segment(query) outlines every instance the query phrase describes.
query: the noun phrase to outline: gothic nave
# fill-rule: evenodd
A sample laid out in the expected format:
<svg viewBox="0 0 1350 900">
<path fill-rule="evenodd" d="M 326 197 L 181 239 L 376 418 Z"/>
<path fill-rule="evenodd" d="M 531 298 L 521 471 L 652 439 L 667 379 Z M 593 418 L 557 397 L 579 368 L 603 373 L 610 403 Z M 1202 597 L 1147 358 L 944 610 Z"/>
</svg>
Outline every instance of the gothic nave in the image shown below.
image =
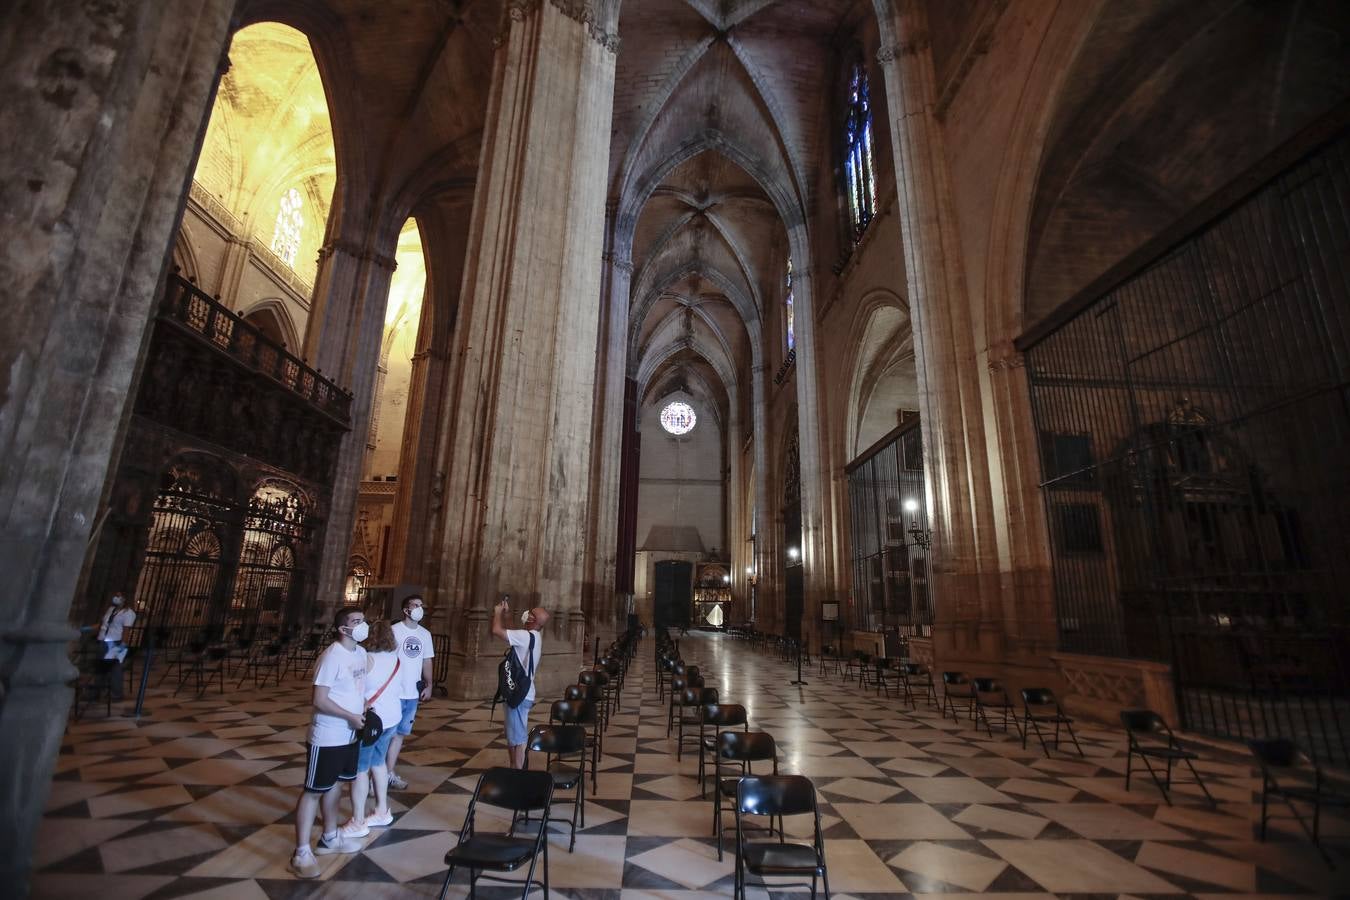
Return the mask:
<svg viewBox="0 0 1350 900">
<path fill-rule="evenodd" d="M 533 727 L 586 671 L 635 684 L 609 728 L 607 756 L 577 849 L 606 859 L 592 871 L 553 848 L 556 890 L 733 893 L 727 870 L 705 868 L 709 832 L 652 830 L 627 809 L 663 796 L 692 824 L 687 765 L 656 723 L 669 713 L 656 674 L 683 656 L 784 745 L 777 761 L 815 782 L 834 893 L 1335 894 L 1344 858 L 1341 776 L 1350 761 L 1350 483 L 1350 5 L 1327 0 L 18 0 L 0 7 L 0 557 L 13 589 L 0 597 L 0 875 L 21 896 L 83 896 L 106 874 L 111 896 L 307 896 L 345 882 L 411 883 L 434 895 L 434 864 L 459 828 L 463 797 L 417 812 L 507 758 L 499 725 L 484 725 L 502 654 L 493 607 L 546 608 Z M 415 776 L 387 836 L 323 869 L 319 888 L 291 881 L 282 858 L 251 863 L 238 853 L 292 822 L 317 659 L 346 610 L 393 623 L 420 596 L 435 662 L 406 757 Z M 1076 725 L 1087 754 L 1034 753 L 887 694 L 906 667 L 932 675 L 939 704 L 1003 694 L 1024 715 L 1041 688 Z M 1218 801 L 1121 784 L 1130 709 L 1156 712 L 1196 753 Z M 1059 879 L 1040 842 L 1091 841 L 1122 881 Z M 1307 834 L 1274 793 L 1269 838 L 1259 842 L 1264 788 L 1309 780 Z M 914 827 L 846 810 L 872 801 L 913 804 Z M 810 688 L 787 687 L 799 654 Z M 417 846 L 411 869 L 393 845 Z"/>
</svg>

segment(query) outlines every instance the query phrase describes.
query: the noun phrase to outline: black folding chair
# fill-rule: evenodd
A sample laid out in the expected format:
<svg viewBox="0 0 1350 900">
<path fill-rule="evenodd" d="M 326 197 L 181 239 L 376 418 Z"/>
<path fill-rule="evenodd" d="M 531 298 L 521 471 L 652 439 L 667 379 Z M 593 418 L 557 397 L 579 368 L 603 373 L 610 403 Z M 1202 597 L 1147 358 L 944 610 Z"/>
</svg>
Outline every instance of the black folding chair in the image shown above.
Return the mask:
<svg viewBox="0 0 1350 900">
<path fill-rule="evenodd" d="M 183 671 L 174 693 L 175 697 L 190 679 L 195 678 L 196 688 L 196 696 L 200 698 L 213 680 L 218 681 L 221 693 L 223 694 L 227 663 L 230 650 L 229 646 L 217 644 L 205 647 Z"/>
<path fill-rule="evenodd" d="M 275 669 L 278 660 L 282 651 L 283 645 L 281 641 L 272 641 L 260 646 L 243 662 L 241 674 L 236 684 L 236 689 L 240 688 L 247 678 L 252 675 L 255 689 L 259 686 L 259 677 L 262 672 L 261 680 L 264 684 L 269 676 L 264 673 L 264 669 Z"/>
<path fill-rule="evenodd" d="M 701 725 L 703 707 L 708 704 L 716 704 L 719 700 L 718 690 L 714 688 L 693 687 L 684 689 L 681 695 L 677 718 L 677 761 L 681 760 L 683 747 L 686 739 L 692 739 L 695 744 L 701 743 L 702 730 Z M 691 727 L 690 735 L 686 735 L 685 729 L 687 725 Z M 699 726 L 697 730 L 693 730 L 693 726 Z"/>
<path fill-rule="evenodd" d="M 596 710 L 600 725 L 602 729 L 607 729 L 609 713 L 609 693 L 605 687 L 609 680 L 606 672 L 589 669 L 580 671 L 576 682 L 589 688 L 598 687 L 598 691 L 588 693 L 592 702 L 596 704 Z"/>
<path fill-rule="evenodd" d="M 699 777 L 701 798 L 706 797 L 705 783 L 706 759 L 717 752 L 718 735 L 723 731 L 737 725 L 743 726 L 743 730 L 748 731 L 748 718 L 746 709 L 742 705 L 714 702 L 703 705 L 700 729 Z"/>
<path fill-rule="evenodd" d="M 844 674 L 845 680 L 850 680 L 856 675 L 860 687 L 865 686 L 866 679 L 871 657 L 864 651 L 854 650 L 845 665 Z"/>
<path fill-rule="evenodd" d="M 676 712 L 681 696 L 686 689 L 690 687 L 687 676 L 684 672 L 675 672 L 671 677 L 668 686 L 669 693 L 668 706 L 667 737 L 669 737 L 674 729 Z"/>
<path fill-rule="evenodd" d="M 1028 732 L 1033 728 L 1046 756 L 1051 754 L 1041 729 L 1042 725 L 1054 725 L 1053 742 L 1057 751 L 1059 749 L 1061 728 L 1066 729 L 1080 757 L 1084 755 L 1073 728 L 1073 719 L 1066 715 L 1052 691 L 1044 688 L 1028 688 L 1021 691 L 1024 713 L 1022 747 L 1026 747 Z"/>
<path fill-rule="evenodd" d="M 745 775 L 752 774 L 753 763 L 759 761 L 772 761 L 773 774 L 778 775 L 776 744 L 771 734 L 764 732 L 741 732 L 727 731 L 719 734 L 714 773 L 714 829 L 717 840 L 719 861 L 723 860 L 723 831 L 721 815 L 724 810 L 734 812 L 737 782 Z M 738 767 L 739 771 L 732 777 L 723 777 L 723 761 L 729 766 Z M 734 802 L 724 807 L 723 797 L 731 798 Z"/>
<path fill-rule="evenodd" d="M 1170 790 L 1173 780 L 1173 766 L 1183 762 L 1191 773 L 1194 783 L 1200 786 L 1212 806 L 1217 804 L 1192 764 L 1200 756 L 1185 748 L 1173 734 L 1166 722 L 1155 711 L 1144 709 L 1120 711 L 1120 718 L 1128 739 L 1125 787 L 1129 791 L 1134 757 L 1139 757 L 1169 806 L 1171 805 Z M 1164 777 L 1160 779 L 1150 760 L 1158 760 L 1164 768 Z"/>
<path fill-rule="evenodd" d="M 829 643 L 822 646 L 819 656 L 819 675 L 825 676 L 832 667 L 836 674 L 843 674 L 842 662 L 838 655 L 835 647 Z"/>
<path fill-rule="evenodd" d="M 1319 765 L 1290 740 L 1282 738 L 1248 740 L 1247 745 L 1257 760 L 1262 772 L 1262 786 L 1260 840 L 1266 840 L 1269 798 L 1273 796 L 1283 800 L 1328 865 L 1335 865 L 1320 843 L 1320 814 L 1324 806 L 1350 807 L 1350 785 L 1343 781 L 1332 783 L 1327 779 Z M 1310 826 L 1295 806 L 1295 801 L 1312 805 L 1312 822 Z"/>
<path fill-rule="evenodd" d="M 526 899 L 533 885 L 540 884 L 547 899 L 549 890 L 547 832 L 554 780 L 550 773 L 495 767 L 483 773 L 478 782 L 456 845 L 444 856 L 448 869 L 439 897 L 445 897 L 455 870 L 462 867 L 470 870 L 470 898 L 476 898 L 476 883 L 480 878 L 515 884 L 515 880 L 482 874 L 486 872 L 513 872 L 528 863 L 529 868 L 523 883 L 522 900 Z M 511 826 L 505 834 L 479 832 L 475 830 L 475 818 L 479 803 L 512 812 Z M 514 834 L 518 817 L 539 811 L 542 817 L 537 834 L 531 837 L 518 837 Z M 542 848 L 544 868 L 542 882 L 534 881 L 535 863 Z"/>
<path fill-rule="evenodd" d="M 584 791 L 586 760 L 586 736 L 584 727 L 577 725 L 560 725 L 556 726 L 536 726 L 530 733 L 526 746 L 526 768 L 529 769 L 529 752 L 541 752 L 545 754 L 544 768 L 553 778 L 554 790 L 575 791 L 571 820 L 558 820 L 570 824 L 571 834 L 568 853 L 574 851 L 576 832 L 579 825 L 584 830 Z M 567 758 L 576 755 L 576 765 L 568 765 Z"/>
<path fill-rule="evenodd" d="M 74 706 L 74 720 L 79 721 L 92 705 L 102 700 L 105 705 L 105 715 L 111 716 L 113 686 L 112 682 L 116 661 L 107 659 L 97 659 L 92 662 L 89 676 L 81 681 Z"/>
<path fill-rule="evenodd" d="M 897 669 L 901 688 L 905 699 L 912 709 L 917 709 L 915 698 L 915 690 L 919 691 L 924 696 L 927 706 L 939 706 L 934 682 L 930 671 L 926 666 L 916 663 L 904 663 Z"/>
<path fill-rule="evenodd" d="M 990 678 L 974 678 L 972 682 L 972 690 L 975 706 L 977 730 L 982 719 L 988 735 L 992 738 L 991 711 L 1001 713 L 1002 719 L 1001 729 L 1007 734 L 1010 721 L 1020 734 L 1021 729 L 1013 702 L 1005 689 L 998 680 Z"/>
<path fill-rule="evenodd" d="M 975 722 L 975 698 L 969 678 L 963 672 L 944 671 L 941 676 L 944 687 L 942 712 L 944 719 L 950 709 L 954 721 L 959 722 L 958 703 L 963 710 L 965 715 Z"/>
<path fill-rule="evenodd" d="M 550 711 L 550 724 L 579 725 L 584 727 L 586 732 L 585 742 L 592 755 L 592 789 L 598 789 L 597 774 L 600 750 L 599 727 L 593 705 L 587 700 L 568 700 L 554 701 Z"/>
<path fill-rule="evenodd" d="M 898 676 L 892 677 L 891 673 L 895 671 L 891 660 L 885 657 L 877 656 L 874 662 L 874 678 L 878 695 L 879 697 L 884 690 L 888 698 L 894 690 L 898 695 Z"/>
<path fill-rule="evenodd" d="M 736 852 L 734 896 L 739 900 L 745 896 L 747 874 L 759 878 L 810 875 L 811 899 L 815 899 L 817 877 L 822 881 L 825 900 L 830 897 L 822 831 L 814 786 L 810 779 L 799 775 L 749 776 L 741 778 L 737 786 L 735 809 L 736 823 Z M 780 823 L 778 840 L 747 842 L 741 818 L 746 815 L 777 816 Z M 814 824 L 812 843 L 786 842 L 782 827 L 783 816 L 812 814 Z M 796 885 L 775 883 L 772 888 L 777 889 Z"/>
<path fill-rule="evenodd" d="M 660 659 L 657 666 L 657 678 L 658 702 L 664 702 L 665 693 L 667 684 L 672 676 L 677 660 L 669 656 L 665 656 Z"/>
<path fill-rule="evenodd" d="M 304 639 L 299 646 L 294 648 L 278 676 L 278 684 L 289 674 L 304 675 L 314 663 L 322 649 L 320 645 L 322 640 L 322 635 L 317 632 L 310 632 Z"/>
<path fill-rule="evenodd" d="M 607 698 L 611 704 L 611 714 L 618 714 L 621 708 L 621 697 L 625 673 L 625 667 L 616 650 L 606 657 L 599 660 L 597 665 L 604 669 L 609 677 L 609 683 L 606 687 Z"/>
<path fill-rule="evenodd" d="M 603 756 L 603 740 L 604 732 L 607 726 L 607 717 L 605 713 L 605 695 L 604 688 L 597 682 L 593 681 L 588 684 L 579 684 L 578 687 L 583 687 L 586 692 L 586 699 L 590 705 L 596 718 L 595 738 L 598 746 L 598 753 Z"/>
</svg>

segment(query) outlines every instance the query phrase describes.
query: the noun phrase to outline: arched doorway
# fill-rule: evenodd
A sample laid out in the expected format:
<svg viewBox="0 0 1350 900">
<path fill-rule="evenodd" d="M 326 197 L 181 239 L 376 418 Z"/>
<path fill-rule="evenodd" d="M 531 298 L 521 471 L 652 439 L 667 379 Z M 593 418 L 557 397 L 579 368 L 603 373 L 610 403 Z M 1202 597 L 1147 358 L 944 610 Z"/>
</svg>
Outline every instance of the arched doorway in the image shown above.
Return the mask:
<svg viewBox="0 0 1350 900">
<path fill-rule="evenodd" d="M 687 628 L 690 623 L 690 611 L 692 599 L 693 564 L 687 561 L 663 560 L 655 563 L 654 606 L 654 620 L 656 627 L 668 627 Z"/>
</svg>

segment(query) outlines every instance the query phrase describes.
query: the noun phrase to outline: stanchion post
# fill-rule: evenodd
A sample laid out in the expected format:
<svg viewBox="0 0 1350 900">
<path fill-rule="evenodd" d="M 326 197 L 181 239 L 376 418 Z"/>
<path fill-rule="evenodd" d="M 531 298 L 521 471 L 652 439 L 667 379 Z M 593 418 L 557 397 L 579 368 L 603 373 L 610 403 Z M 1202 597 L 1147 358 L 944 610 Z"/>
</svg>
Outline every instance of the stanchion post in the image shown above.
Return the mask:
<svg viewBox="0 0 1350 900">
<path fill-rule="evenodd" d="M 789 683 L 795 686 L 810 684 L 802 679 L 802 645 L 800 639 L 795 642 L 796 643 L 797 679 Z"/>
<path fill-rule="evenodd" d="M 150 671 L 153 663 L 155 646 L 154 629 L 147 629 L 145 633 L 145 657 L 142 663 L 142 672 L 135 705 L 133 712 L 133 716 L 138 719 L 143 717 L 144 703 Z"/>
</svg>

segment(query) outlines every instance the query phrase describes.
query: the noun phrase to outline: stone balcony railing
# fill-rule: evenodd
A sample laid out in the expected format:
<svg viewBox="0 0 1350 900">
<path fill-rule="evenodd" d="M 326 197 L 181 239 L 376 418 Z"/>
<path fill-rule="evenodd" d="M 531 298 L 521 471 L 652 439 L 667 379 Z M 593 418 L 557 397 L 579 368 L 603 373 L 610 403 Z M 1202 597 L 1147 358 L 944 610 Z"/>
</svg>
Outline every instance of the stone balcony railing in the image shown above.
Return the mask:
<svg viewBox="0 0 1350 900">
<path fill-rule="evenodd" d="M 352 395 L 268 338 L 258 329 L 244 321 L 237 314 L 176 273 L 171 275 L 160 308 L 160 317 L 192 332 L 249 369 L 271 379 L 331 418 L 345 429 L 350 429 Z"/>
</svg>

